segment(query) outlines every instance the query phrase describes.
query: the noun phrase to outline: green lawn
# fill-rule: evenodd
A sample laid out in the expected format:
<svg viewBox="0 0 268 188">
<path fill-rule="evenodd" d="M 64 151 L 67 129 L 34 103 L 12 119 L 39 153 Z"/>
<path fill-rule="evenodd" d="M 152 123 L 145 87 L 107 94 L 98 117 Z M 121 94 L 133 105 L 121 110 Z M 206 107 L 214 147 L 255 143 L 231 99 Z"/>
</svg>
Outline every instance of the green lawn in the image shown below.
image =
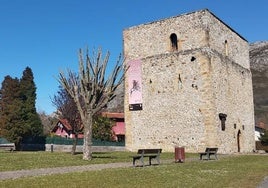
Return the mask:
<svg viewBox="0 0 268 188">
<path fill-rule="evenodd" d="M 0 152 L 0 171 L 4 171 L 19 170 L 26 169 L 47 168 L 51 167 L 74 166 L 82 165 L 97 164 L 101 164 L 119 162 L 131 162 L 131 156 L 136 154 L 131 152 L 111 152 L 93 153 L 93 160 L 89 161 L 82 160 L 82 154 L 71 155 L 70 153 L 56 152 L 51 153 L 49 152 L 18 152 Z M 161 153 L 161 159 L 174 159 L 174 154 L 172 153 Z M 186 154 L 186 157 L 197 157 L 197 154 Z"/>
<path fill-rule="evenodd" d="M 268 177 L 268 155 L 238 155 L 226 157 L 220 157 L 220 160 L 203 161 L 195 160 L 187 160 L 187 158 L 198 158 L 198 154 L 187 154 L 185 163 L 176 163 L 172 162 L 155 166 L 140 168 L 133 168 L 111 169 L 78 173 L 71 173 L 60 175 L 56 175 L 37 177 L 24 178 L 13 180 L 8 180 L 0 181 L 0 187 L 110 187 L 183 187 L 220 187 L 256 187 L 266 175 Z M 14 154 L 10 153 L 0 153 L 1 170 L 20 169 L 24 168 L 28 165 L 32 168 L 78 165 L 125 161 L 131 163 L 130 155 L 134 153 L 127 152 L 95 153 L 92 161 L 88 162 L 81 159 L 81 154 L 73 156 L 66 153 L 30 152 L 15 152 Z M 162 153 L 160 159 L 174 159 L 174 153 Z M 20 157 L 21 161 L 11 161 Z M 3 166 L 14 166 L 8 168 Z M 27 165 L 20 164 L 25 162 Z"/>
</svg>

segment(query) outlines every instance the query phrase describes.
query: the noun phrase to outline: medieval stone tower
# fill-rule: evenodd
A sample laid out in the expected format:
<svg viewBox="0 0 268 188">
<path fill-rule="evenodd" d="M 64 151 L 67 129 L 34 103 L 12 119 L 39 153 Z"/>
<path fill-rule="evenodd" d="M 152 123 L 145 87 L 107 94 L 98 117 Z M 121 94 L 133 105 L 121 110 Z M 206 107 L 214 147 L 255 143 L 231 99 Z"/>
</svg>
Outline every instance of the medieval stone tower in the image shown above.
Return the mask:
<svg viewBox="0 0 268 188">
<path fill-rule="evenodd" d="M 161 148 L 165 151 L 174 151 L 174 146 L 184 146 L 187 152 L 197 152 L 202 151 L 207 147 L 218 147 L 220 153 L 246 152 L 252 152 L 255 147 L 254 134 L 254 115 L 252 83 L 249 60 L 249 47 L 247 41 L 208 10 L 203 10 L 132 27 L 124 30 L 123 35 L 125 64 L 129 66 L 125 81 L 125 103 L 124 107 L 126 128 L 126 148 L 131 151 L 140 148 Z"/>
</svg>

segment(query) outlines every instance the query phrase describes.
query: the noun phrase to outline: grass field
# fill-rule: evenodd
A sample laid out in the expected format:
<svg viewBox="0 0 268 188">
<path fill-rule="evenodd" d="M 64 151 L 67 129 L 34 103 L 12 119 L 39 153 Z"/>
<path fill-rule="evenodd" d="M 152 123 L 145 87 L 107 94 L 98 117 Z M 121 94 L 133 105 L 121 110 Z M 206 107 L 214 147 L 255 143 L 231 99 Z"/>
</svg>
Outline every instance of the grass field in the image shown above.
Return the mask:
<svg viewBox="0 0 268 188">
<path fill-rule="evenodd" d="M 0 181 L 0 187 L 183 187 L 244 187 L 256 187 L 268 173 L 268 155 L 239 155 L 224 157 L 220 156 L 220 160 L 203 161 L 195 160 L 187 160 L 187 158 L 198 158 L 198 154 L 186 154 L 186 163 L 171 163 L 148 167 L 140 168 L 128 168 L 110 169 L 95 171 L 70 173 L 59 175 L 52 175 L 37 177 L 22 178 L 14 180 L 8 180 Z M 131 159 L 129 156 L 134 154 L 129 152 L 94 153 L 92 161 L 83 161 L 81 154 L 73 156 L 69 154 L 65 153 L 33 152 L 14 152 L 16 153 L 1 152 L 0 157 L 1 171 L 21 169 L 29 169 L 49 167 L 95 164 L 99 163 L 122 162 L 127 162 L 131 163 Z M 160 159 L 174 159 L 174 153 L 162 153 Z"/>
<path fill-rule="evenodd" d="M 82 154 L 71 155 L 70 153 L 56 152 L 51 153 L 49 152 L 15 152 L 11 153 L 7 152 L 0 152 L 0 171 L 4 171 L 19 170 L 25 169 L 48 168 L 52 167 L 75 166 L 81 165 L 98 164 L 102 164 L 120 162 L 131 162 L 131 156 L 135 154 L 131 152 L 111 152 L 93 153 L 93 160 L 89 161 L 82 160 Z M 161 159 L 170 159 L 174 158 L 174 153 L 161 153 Z M 198 157 L 198 154 L 186 154 L 186 157 Z"/>
</svg>

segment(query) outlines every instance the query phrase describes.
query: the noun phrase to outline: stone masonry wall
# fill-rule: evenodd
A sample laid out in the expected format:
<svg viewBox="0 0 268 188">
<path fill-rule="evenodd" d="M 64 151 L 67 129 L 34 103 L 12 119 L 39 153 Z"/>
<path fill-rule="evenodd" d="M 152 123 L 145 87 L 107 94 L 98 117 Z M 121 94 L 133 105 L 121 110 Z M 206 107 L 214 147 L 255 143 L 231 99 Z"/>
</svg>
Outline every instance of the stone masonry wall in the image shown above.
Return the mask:
<svg viewBox="0 0 268 188">
<path fill-rule="evenodd" d="M 139 59 L 159 54 L 169 53 L 171 50 L 170 40 L 170 36 L 173 32 L 177 35 L 178 41 L 178 48 L 180 51 L 185 50 L 189 50 L 203 47 L 207 46 L 208 42 L 206 37 L 206 33 L 203 27 L 201 20 L 199 18 L 201 13 L 197 12 L 192 14 L 189 16 L 188 14 L 180 16 L 153 22 L 154 23 L 145 24 L 129 28 L 123 31 L 124 49 L 124 56 L 128 59 Z"/>
<path fill-rule="evenodd" d="M 217 131 L 219 147 L 224 153 L 228 153 L 238 151 L 238 136 L 240 140 L 240 152 L 251 152 L 255 149 L 254 132 L 254 115 L 253 98 L 252 81 L 251 74 L 250 70 L 244 68 L 230 61 L 227 57 L 216 56 L 211 59 L 213 59 L 213 79 L 214 97 L 216 109 L 216 114 L 223 113 L 227 114 L 226 127 L 226 131 L 221 131 L 219 117 L 216 117 L 218 123 L 218 127 Z M 241 132 L 240 136 L 239 137 L 238 132 Z"/>
<path fill-rule="evenodd" d="M 248 42 L 239 35 L 208 11 L 206 9 L 201 11 L 161 20 L 150 23 L 132 27 L 124 30 L 123 35 L 125 57 L 132 59 L 140 59 L 140 57 L 146 57 L 158 54 L 167 53 L 171 50 L 169 37 L 173 32 L 178 36 L 178 46 L 179 50 L 190 50 L 208 46 L 212 49 L 217 51 L 221 54 L 228 54 L 228 57 L 241 66 L 249 69 L 248 49 L 249 51 Z M 136 40 L 141 38 L 143 40 Z"/>
<path fill-rule="evenodd" d="M 229 59 L 237 64 L 238 64 L 247 69 L 250 69 L 249 56 L 249 46 L 247 41 L 237 33 L 234 31 L 228 26 L 224 24 L 224 23 L 214 16 L 213 16 L 208 12 L 206 11 L 202 13 L 208 15 L 209 15 L 208 28 L 206 28 L 209 34 L 209 47 L 214 50 L 218 52 L 220 54 L 228 56 Z"/>
<path fill-rule="evenodd" d="M 143 80 L 142 84 L 143 96 L 143 111 L 138 111 L 126 112 L 125 116 L 127 127 L 131 127 L 132 136 L 131 137 L 131 149 L 137 149 L 143 147 L 159 147 L 169 151 L 174 149 L 175 145 L 186 146 L 188 150 L 196 151 L 202 142 L 205 146 L 204 139 L 204 127 L 202 114 L 200 112 L 199 107 L 202 102 L 202 98 L 200 98 L 198 90 L 193 85 L 200 75 L 198 71 L 200 64 L 191 62 L 192 53 L 180 54 L 182 53 L 175 53 L 172 55 L 161 55 L 148 58 L 142 60 L 142 70 Z M 200 84 L 202 84 L 202 80 L 199 80 Z M 130 145 L 127 142 L 127 147 Z"/>
<path fill-rule="evenodd" d="M 130 88 L 128 84 L 128 74 L 126 74 L 125 89 L 125 113 L 126 135 L 126 148 L 131 151 L 140 148 L 161 148 L 165 151 L 173 151 L 175 146 L 184 146 L 187 152 L 194 152 L 203 151 L 207 146 L 219 147 L 219 152 L 224 153 L 242 152 L 251 152 L 254 148 L 254 116 L 251 74 L 249 67 L 248 46 L 246 41 L 207 10 L 200 11 L 133 27 L 124 30 L 124 53 L 126 63 L 132 60 L 142 60 L 142 97 L 143 109 L 139 111 L 129 111 L 128 92 Z M 170 36 L 173 32 L 178 37 L 177 50 L 173 52 L 170 42 Z M 227 114 L 226 128 L 223 132 L 221 128 L 221 122 L 219 118 L 219 113 Z"/>
</svg>

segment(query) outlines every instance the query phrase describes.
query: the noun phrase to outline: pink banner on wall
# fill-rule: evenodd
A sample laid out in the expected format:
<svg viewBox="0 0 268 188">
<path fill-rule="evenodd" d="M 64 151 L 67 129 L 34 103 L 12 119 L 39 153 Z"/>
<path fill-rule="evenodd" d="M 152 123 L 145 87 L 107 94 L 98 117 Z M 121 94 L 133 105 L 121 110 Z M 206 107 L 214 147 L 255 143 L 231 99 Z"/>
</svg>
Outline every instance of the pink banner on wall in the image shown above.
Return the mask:
<svg viewBox="0 0 268 188">
<path fill-rule="evenodd" d="M 129 75 L 128 79 L 129 91 L 129 110 L 142 110 L 142 88 L 141 69 L 141 60 L 132 60 L 134 61 L 130 61 L 128 65 L 129 65 L 128 73 Z"/>
</svg>

